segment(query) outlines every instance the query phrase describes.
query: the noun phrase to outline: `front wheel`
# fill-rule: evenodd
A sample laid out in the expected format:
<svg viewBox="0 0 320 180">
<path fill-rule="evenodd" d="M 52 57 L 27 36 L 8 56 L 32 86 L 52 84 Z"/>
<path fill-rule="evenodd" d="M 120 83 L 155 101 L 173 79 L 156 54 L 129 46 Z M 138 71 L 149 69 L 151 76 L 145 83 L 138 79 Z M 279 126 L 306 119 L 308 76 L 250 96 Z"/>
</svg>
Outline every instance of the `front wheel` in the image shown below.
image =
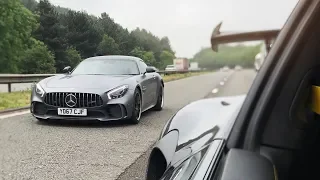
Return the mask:
<svg viewBox="0 0 320 180">
<path fill-rule="evenodd" d="M 163 109 L 164 103 L 164 88 L 161 84 L 160 88 L 160 92 L 158 94 L 157 100 L 157 104 L 154 106 L 154 110 L 159 111 Z"/>
<path fill-rule="evenodd" d="M 137 88 L 134 93 L 134 101 L 133 106 L 132 115 L 130 119 L 130 122 L 134 124 L 138 124 L 140 120 L 141 116 L 142 108 L 142 100 L 140 91 Z"/>
</svg>

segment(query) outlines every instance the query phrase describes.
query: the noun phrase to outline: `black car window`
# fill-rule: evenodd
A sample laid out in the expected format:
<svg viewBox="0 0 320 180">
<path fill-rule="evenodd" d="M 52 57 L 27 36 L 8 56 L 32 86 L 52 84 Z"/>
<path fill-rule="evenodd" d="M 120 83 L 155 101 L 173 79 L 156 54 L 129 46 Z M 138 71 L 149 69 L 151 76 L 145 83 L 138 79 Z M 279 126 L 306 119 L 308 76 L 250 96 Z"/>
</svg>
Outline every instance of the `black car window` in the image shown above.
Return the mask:
<svg viewBox="0 0 320 180">
<path fill-rule="evenodd" d="M 73 74 L 87 74 L 106 75 L 134 75 L 139 74 L 139 71 L 136 62 L 132 60 L 120 59 L 96 59 L 92 60 L 86 60 L 82 62 L 76 67 L 72 73 Z"/>
</svg>

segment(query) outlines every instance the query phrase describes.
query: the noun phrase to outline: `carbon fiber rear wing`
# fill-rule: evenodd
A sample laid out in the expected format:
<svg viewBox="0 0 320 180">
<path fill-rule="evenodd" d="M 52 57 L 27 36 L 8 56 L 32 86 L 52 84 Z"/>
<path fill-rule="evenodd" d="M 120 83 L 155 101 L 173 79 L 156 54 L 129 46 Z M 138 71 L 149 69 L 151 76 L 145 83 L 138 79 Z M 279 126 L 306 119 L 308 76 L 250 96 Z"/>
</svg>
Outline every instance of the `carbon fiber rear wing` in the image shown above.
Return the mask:
<svg viewBox="0 0 320 180">
<path fill-rule="evenodd" d="M 266 44 L 267 50 L 269 53 L 271 41 L 276 38 L 278 34 L 280 31 L 280 29 L 274 30 L 270 30 L 256 31 L 248 32 L 228 33 L 221 33 L 220 30 L 222 23 L 221 21 L 214 29 L 211 38 L 211 46 L 212 50 L 218 52 L 218 45 L 221 44 L 239 42 L 249 41 L 253 41 L 264 40 Z"/>
</svg>

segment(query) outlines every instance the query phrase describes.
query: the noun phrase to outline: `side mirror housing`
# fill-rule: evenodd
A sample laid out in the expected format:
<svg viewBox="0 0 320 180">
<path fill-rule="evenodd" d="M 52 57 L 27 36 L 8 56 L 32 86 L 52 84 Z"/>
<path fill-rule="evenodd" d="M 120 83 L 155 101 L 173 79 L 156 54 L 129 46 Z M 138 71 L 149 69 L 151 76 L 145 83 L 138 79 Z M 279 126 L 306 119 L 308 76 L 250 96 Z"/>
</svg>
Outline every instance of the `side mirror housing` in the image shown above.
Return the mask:
<svg viewBox="0 0 320 180">
<path fill-rule="evenodd" d="M 146 73 L 152 73 L 157 71 L 155 69 L 151 67 L 147 67 L 146 69 Z"/>
<path fill-rule="evenodd" d="M 68 66 L 64 68 L 63 71 L 67 73 L 70 73 L 71 66 Z"/>
<path fill-rule="evenodd" d="M 265 157 L 255 153 L 238 149 L 231 149 L 221 163 L 217 175 L 217 180 L 223 180 L 240 179 L 238 178 L 249 180 L 272 180 L 277 179 L 278 176 L 274 166 L 270 160 Z"/>
</svg>

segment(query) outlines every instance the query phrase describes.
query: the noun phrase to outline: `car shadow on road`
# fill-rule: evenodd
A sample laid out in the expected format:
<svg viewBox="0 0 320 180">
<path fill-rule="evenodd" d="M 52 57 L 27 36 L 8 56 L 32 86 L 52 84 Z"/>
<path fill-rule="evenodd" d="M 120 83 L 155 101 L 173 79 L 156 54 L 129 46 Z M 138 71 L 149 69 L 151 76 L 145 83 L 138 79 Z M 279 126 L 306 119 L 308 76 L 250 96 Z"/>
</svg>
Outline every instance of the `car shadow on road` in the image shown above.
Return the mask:
<svg viewBox="0 0 320 180">
<path fill-rule="evenodd" d="M 125 120 L 107 121 L 103 121 L 83 120 L 50 120 L 46 121 L 42 121 L 44 122 L 37 121 L 38 126 L 39 125 L 48 126 L 54 126 L 73 127 L 79 127 L 84 128 L 82 127 L 99 128 L 112 128 L 123 127 L 134 126 L 138 126 L 139 124 L 131 124 L 129 120 Z M 141 122 L 152 113 L 151 110 L 149 110 L 141 114 L 140 124 Z"/>
<path fill-rule="evenodd" d="M 37 122 L 38 125 L 49 126 L 54 126 L 71 127 L 75 127 L 75 128 L 79 127 L 84 128 L 82 127 L 95 128 L 108 128 L 130 126 L 134 125 L 132 124 L 131 124 L 126 121 L 112 121 L 104 122 L 88 120 L 80 120 L 82 121 L 74 120 L 47 120 L 49 121 L 41 122 Z"/>
</svg>

